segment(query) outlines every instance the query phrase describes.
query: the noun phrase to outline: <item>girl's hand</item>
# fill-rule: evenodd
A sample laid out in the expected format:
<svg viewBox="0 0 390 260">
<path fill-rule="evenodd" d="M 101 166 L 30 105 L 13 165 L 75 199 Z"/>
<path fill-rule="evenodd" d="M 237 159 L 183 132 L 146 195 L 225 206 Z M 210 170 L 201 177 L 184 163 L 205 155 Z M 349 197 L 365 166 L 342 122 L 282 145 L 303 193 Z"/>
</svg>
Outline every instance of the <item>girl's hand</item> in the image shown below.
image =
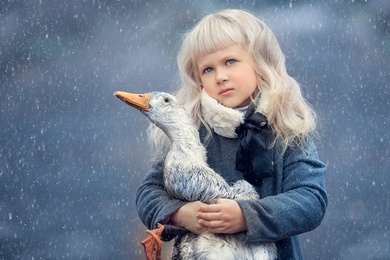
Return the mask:
<svg viewBox="0 0 390 260">
<path fill-rule="evenodd" d="M 198 223 L 198 219 L 196 217 L 197 212 L 198 214 L 199 209 L 202 205 L 206 205 L 199 201 L 194 201 L 196 202 L 190 202 L 184 205 L 177 211 L 171 215 L 171 223 L 176 226 L 184 228 L 195 234 L 200 234 L 206 231 L 206 228 Z"/>
<path fill-rule="evenodd" d="M 212 233 L 220 233 L 231 234 L 247 230 L 246 222 L 241 209 L 237 202 L 235 200 L 227 199 L 218 199 L 216 204 L 211 204 L 209 205 L 201 203 L 199 210 L 196 216 L 198 220 L 198 224 L 202 226 Z"/>
</svg>

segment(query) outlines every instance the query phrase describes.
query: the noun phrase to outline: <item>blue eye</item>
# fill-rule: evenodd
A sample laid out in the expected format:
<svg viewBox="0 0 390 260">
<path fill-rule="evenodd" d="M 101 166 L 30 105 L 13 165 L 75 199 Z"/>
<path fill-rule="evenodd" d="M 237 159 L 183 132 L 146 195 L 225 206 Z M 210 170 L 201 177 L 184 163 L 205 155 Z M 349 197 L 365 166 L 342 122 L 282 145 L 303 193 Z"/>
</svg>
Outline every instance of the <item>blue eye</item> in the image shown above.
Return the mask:
<svg viewBox="0 0 390 260">
<path fill-rule="evenodd" d="M 203 72 L 206 73 L 208 73 L 212 71 L 213 69 L 210 67 L 206 68 L 205 68 Z"/>
<path fill-rule="evenodd" d="M 234 59 L 230 59 L 225 62 L 228 64 L 233 64 L 237 61 Z"/>
</svg>

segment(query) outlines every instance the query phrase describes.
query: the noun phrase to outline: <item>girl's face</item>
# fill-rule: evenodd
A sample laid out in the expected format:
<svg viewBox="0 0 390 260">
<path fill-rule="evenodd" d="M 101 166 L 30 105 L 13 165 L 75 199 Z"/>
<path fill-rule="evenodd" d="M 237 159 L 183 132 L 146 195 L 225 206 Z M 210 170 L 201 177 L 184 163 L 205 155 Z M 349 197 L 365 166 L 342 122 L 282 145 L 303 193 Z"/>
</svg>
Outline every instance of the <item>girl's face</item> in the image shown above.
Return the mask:
<svg viewBox="0 0 390 260">
<path fill-rule="evenodd" d="M 228 47 L 199 57 L 197 61 L 197 66 L 201 79 L 201 83 L 207 94 L 215 99 L 227 107 L 233 108 L 244 107 L 250 104 L 252 95 L 257 88 L 257 77 L 252 60 L 248 52 L 239 44 L 234 44 Z"/>
</svg>

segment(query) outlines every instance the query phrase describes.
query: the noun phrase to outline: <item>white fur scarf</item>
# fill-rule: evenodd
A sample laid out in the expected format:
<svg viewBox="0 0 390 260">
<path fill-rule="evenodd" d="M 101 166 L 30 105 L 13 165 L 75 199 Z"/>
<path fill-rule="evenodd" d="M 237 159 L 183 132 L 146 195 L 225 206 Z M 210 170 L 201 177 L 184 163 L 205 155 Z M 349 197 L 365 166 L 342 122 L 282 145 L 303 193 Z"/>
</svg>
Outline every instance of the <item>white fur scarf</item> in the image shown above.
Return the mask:
<svg viewBox="0 0 390 260">
<path fill-rule="evenodd" d="M 208 95 L 203 88 L 201 95 L 201 104 L 202 114 L 204 119 L 207 123 L 217 134 L 227 138 L 236 138 L 237 134 L 235 130 L 237 126 L 244 122 L 244 117 L 242 113 L 234 109 L 226 107 L 221 104 L 216 100 Z"/>
</svg>

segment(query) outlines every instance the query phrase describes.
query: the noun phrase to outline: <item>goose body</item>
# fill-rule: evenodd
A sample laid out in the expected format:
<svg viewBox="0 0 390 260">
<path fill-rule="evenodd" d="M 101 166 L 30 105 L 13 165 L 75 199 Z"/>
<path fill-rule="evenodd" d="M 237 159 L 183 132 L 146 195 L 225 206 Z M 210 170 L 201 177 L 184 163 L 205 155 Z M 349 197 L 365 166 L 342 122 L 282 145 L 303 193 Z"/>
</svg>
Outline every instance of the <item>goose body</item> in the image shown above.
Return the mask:
<svg viewBox="0 0 390 260">
<path fill-rule="evenodd" d="M 120 92 L 115 92 L 116 96 L 128 104 L 138 109 L 168 136 L 171 142 L 164 164 L 164 183 L 166 191 L 177 199 L 188 201 L 201 201 L 205 203 L 214 203 L 219 198 L 257 200 L 259 197 L 253 186 L 245 180 L 238 181 L 231 186 L 217 173 L 208 166 L 205 148 L 200 141 L 198 130 L 191 118 L 184 109 L 177 105 L 176 98 L 166 92 L 154 92 L 142 95 Z M 206 233 L 198 235 L 189 232 L 181 238 L 179 246 L 180 258 L 185 259 L 276 259 L 276 248 L 273 243 L 250 245 L 243 244 L 233 235 Z"/>
</svg>

